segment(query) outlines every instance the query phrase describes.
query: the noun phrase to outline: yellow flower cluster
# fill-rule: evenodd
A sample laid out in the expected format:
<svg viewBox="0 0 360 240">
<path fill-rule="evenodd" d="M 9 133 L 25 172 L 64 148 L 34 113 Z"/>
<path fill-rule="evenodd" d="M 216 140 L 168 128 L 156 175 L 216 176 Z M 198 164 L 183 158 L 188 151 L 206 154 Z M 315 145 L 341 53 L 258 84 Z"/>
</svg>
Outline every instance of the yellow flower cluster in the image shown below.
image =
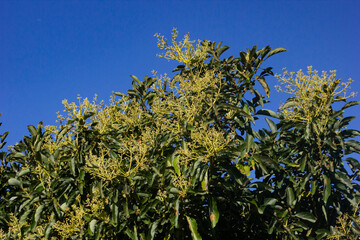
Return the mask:
<svg viewBox="0 0 360 240">
<path fill-rule="evenodd" d="M 105 148 L 101 148 L 100 156 L 94 155 L 91 152 L 90 155 L 85 157 L 86 164 L 85 171 L 89 172 L 92 175 L 100 178 L 107 181 L 111 181 L 122 173 L 121 164 L 121 159 L 115 159 L 111 157 L 109 151 L 104 149 Z"/>
<path fill-rule="evenodd" d="M 173 182 L 174 186 L 178 189 L 179 193 L 179 196 L 183 198 L 186 196 L 188 188 L 189 188 L 190 184 L 190 180 L 187 179 L 182 175 L 177 176 L 179 175 L 174 174 L 173 177 L 174 177 Z"/>
<path fill-rule="evenodd" d="M 137 171 L 146 168 L 146 163 L 148 160 L 146 157 L 149 147 L 148 142 L 142 140 L 142 138 L 137 138 L 131 134 L 130 137 L 124 138 L 122 147 L 116 152 L 111 152 L 103 146 L 100 148 L 100 152 L 98 156 L 91 153 L 85 158 L 86 164 L 85 170 L 94 176 L 98 177 L 106 181 L 111 181 L 119 176 L 126 177 L 135 175 Z M 144 132 L 144 140 L 149 138 L 150 130 Z"/>
<path fill-rule="evenodd" d="M 67 208 L 64 217 L 62 221 L 58 221 L 52 226 L 60 235 L 66 239 L 72 237 L 76 236 L 81 238 L 86 230 L 85 226 L 86 222 L 85 223 L 84 216 L 86 215 L 96 219 L 100 219 L 107 223 L 110 221 L 110 216 L 106 213 L 105 208 L 106 204 L 108 204 L 108 200 L 106 197 L 105 199 L 101 198 L 99 188 L 94 188 L 91 195 L 87 194 L 87 199 L 85 205 L 81 204 L 80 195 L 76 196 L 76 201 L 77 205 L 73 204 L 71 208 Z"/>
<path fill-rule="evenodd" d="M 45 221 L 41 224 L 37 225 L 35 229 L 32 233 L 23 234 L 22 229 L 30 227 L 30 224 L 26 221 L 19 219 L 11 213 L 10 214 L 10 220 L 8 223 L 8 232 L 6 233 L 5 234 L 4 230 L 0 229 L 0 240 L 16 239 L 23 240 L 41 239 L 45 239 L 45 227 L 48 225 L 49 221 Z M 51 236 L 51 240 L 53 240 L 56 238 L 52 237 Z M 10 238 L 8 237 L 10 234 Z"/>
<path fill-rule="evenodd" d="M 221 79 L 222 78 L 221 74 L 216 74 L 212 71 L 208 71 L 201 76 L 194 74 L 186 77 L 184 76 L 178 76 L 173 80 L 180 84 L 174 84 L 169 86 L 174 95 L 167 95 L 161 87 L 155 89 L 160 90 L 159 94 L 161 97 L 154 99 L 150 111 L 156 116 L 155 121 L 157 128 L 163 131 L 169 131 L 177 135 L 181 135 L 182 131 L 184 131 L 183 124 L 185 122 L 193 124 L 197 115 L 201 114 L 205 116 L 213 107 L 216 102 L 220 97 Z M 170 80 L 165 76 L 157 77 L 155 74 L 157 81 L 157 85 L 160 86 L 165 82 Z M 207 89 L 215 90 L 211 94 Z M 169 121 L 169 116 L 173 116 L 172 121 Z"/>
<path fill-rule="evenodd" d="M 55 229 L 60 235 L 66 239 L 71 237 L 74 236 L 82 237 L 84 233 L 84 231 L 83 227 L 85 223 L 84 219 L 83 218 L 86 213 L 83 206 L 78 207 L 75 204 L 71 206 L 72 210 L 68 209 L 68 212 L 65 213 L 65 217 L 63 221 L 58 221 L 53 225 L 53 229 Z"/>
<path fill-rule="evenodd" d="M 166 53 L 162 55 L 158 54 L 158 56 L 170 60 L 176 60 L 180 62 L 180 63 L 184 63 L 186 67 L 190 68 L 197 65 L 198 63 L 202 63 L 207 57 L 207 53 L 208 47 L 206 43 L 202 44 L 198 41 L 191 41 L 189 34 L 185 35 L 183 40 L 179 42 L 177 40 L 178 32 L 175 27 L 172 32 L 172 38 L 171 45 L 168 44 L 166 39 L 160 34 L 153 35 L 158 38 L 157 46 Z"/>
<path fill-rule="evenodd" d="M 199 146 L 203 147 L 206 149 L 207 157 L 208 158 L 216 156 L 216 154 L 226 148 L 229 144 L 234 138 L 235 134 L 231 133 L 229 134 L 225 137 L 223 132 L 217 130 L 213 127 L 209 128 L 206 126 L 200 126 L 199 128 L 195 128 L 197 129 L 191 133 L 191 136 L 196 144 Z"/>
<path fill-rule="evenodd" d="M 344 214 L 339 216 L 336 222 L 335 230 L 335 234 L 332 235 L 327 237 L 327 239 L 346 240 L 350 240 L 354 239 L 354 237 L 352 233 L 352 226 L 355 224 L 360 225 L 360 214 L 359 216 L 360 207 L 359 209 L 360 201 L 354 208 L 352 216 L 348 214 Z"/>
<path fill-rule="evenodd" d="M 280 109 L 285 118 L 293 121 L 297 121 L 309 123 L 313 122 L 315 119 L 319 119 L 321 123 L 326 124 L 330 111 L 330 106 L 335 96 L 343 93 L 345 98 L 351 97 L 355 95 L 354 91 L 348 95 L 345 94 L 350 87 L 351 79 L 347 82 L 339 84 L 341 79 L 336 79 L 336 71 L 331 71 L 329 76 L 324 70 L 320 76 L 316 70 L 312 70 L 310 65 L 307 70 L 307 74 L 304 74 L 301 70 L 297 72 L 295 77 L 293 72 L 288 73 L 285 69 L 283 75 L 275 75 L 279 79 L 280 85 L 276 86 L 277 90 L 283 92 L 293 95 L 294 98 L 292 104 L 284 104 Z"/>
<path fill-rule="evenodd" d="M 78 98 L 78 104 L 74 103 L 75 102 L 69 103 L 65 98 L 62 102 L 65 108 L 64 112 L 67 112 L 68 115 L 67 120 L 76 119 L 81 120 L 85 120 L 86 115 L 92 113 L 96 113 L 99 108 L 101 107 L 102 103 L 98 104 L 97 103 L 97 96 L 96 94 L 92 103 L 86 98 L 82 100 L 82 98 L 78 95 L 77 100 Z M 62 116 L 58 116 L 58 117 L 61 121 Z"/>
</svg>

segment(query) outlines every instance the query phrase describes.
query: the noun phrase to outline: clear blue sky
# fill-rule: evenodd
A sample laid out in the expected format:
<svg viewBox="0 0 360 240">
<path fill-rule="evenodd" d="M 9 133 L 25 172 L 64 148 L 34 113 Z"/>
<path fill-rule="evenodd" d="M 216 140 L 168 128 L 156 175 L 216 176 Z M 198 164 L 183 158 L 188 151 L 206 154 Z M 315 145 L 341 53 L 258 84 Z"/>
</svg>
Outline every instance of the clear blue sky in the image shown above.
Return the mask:
<svg viewBox="0 0 360 240">
<path fill-rule="evenodd" d="M 12 145 L 21 140 L 23 135 L 28 135 L 27 125 L 37 125 L 39 121 L 44 121 L 45 126 L 55 124 L 56 112 L 63 110 L 61 102 L 65 98 L 71 101 L 76 100 L 77 94 L 91 99 L 97 93 L 100 99 L 107 101 L 113 91 L 127 92 L 131 85 L 131 73 L 142 78 L 154 69 L 160 73 L 171 72 L 175 64 L 156 57 L 159 51 L 156 47 L 155 33 L 161 33 L 169 36 L 172 28 L 177 27 L 181 36 L 189 31 L 193 39 L 206 39 L 223 43 L 231 47 L 229 54 L 237 56 L 239 51 L 257 45 L 261 47 L 268 45 L 287 48 L 288 52 L 274 56 L 267 64 L 274 67 L 274 71 L 280 73 L 283 67 L 296 71 L 311 65 L 318 70 L 338 70 L 338 76 L 343 79 L 354 78 L 352 89 L 358 92 L 360 88 L 360 1 L 339 0 L 287 1 L 266 0 L 260 1 L 149 1 L 45 1 L 8 1 L 0 0 L 0 113 L 4 113 L 0 120 L 3 124 L 0 128 L 0 132 L 9 131 L 8 145 Z M 276 109 L 286 98 L 274 90 L 270 98 L 272 102 L 269 108 Z M 350 114 L 359 117 L 360 107 L 355 107 Z M 360 120 L 356 119 L 351 126 L 359 129 Z M 268 78 L 269 84 L 275 86 L 276 78 Z M 354 100 L 360 100 L 359 94 Z"/>
</svg>

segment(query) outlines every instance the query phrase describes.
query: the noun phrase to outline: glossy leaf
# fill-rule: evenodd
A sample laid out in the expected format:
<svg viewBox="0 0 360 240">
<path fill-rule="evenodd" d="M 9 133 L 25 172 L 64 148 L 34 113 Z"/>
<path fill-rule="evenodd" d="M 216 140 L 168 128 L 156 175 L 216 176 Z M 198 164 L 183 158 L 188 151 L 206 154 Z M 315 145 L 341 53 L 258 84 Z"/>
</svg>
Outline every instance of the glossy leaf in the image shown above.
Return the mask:
<svg viewBox="0 0 360 240">
<path fill-rule="evenodd" d="M 255 114 L 259 115 L 272 116 L 270 117 L 279 118 L 280 116 L 278 114 L 271 110 L 267 109 L 262 109 L 260 110 Z"/>
<path fill-rule="evenodd" d="M 267 97 L 270 97 L 270 89 L 266 81 L 263 77 L 259 77 L 258 79 L 257 77 L 257 80 L 262 86 L 264 90 Z"/>
<path fill-rule="evenodd" d="M 271 50 L 267 56 L 267 58 L 268 58 L 276 54 L 287 51 L 286 49 L 282 48 L 277 48 L 272 50 Z"/>
<path fill-rule="evenodd" d="M 287 201 L 287 205 L 291 207 L 295 205 L 295 196 L 293 191 L 291 187 L 287 187 L 286 190 Z"/>
<path fill-rule="evenodd" d="M 201 240 L 202 238 L 200 234 L 198 232 L 198 228 L 197 223 L 195 219 L 188 216 L 186 216 L 187 221 L 189 226 L 190 232 L 191 230 L 192 239 L 195 240 Z"/>
<path fill-rule="evenodd" d="M 277 130 L 276 124 L 271 120 L 267 118 L 265 118 L 265 119 L 269 126 L 272 132 L 276 132 Z"/>
<path fill-rule="evenodd" d="M 9 185 L 16 186 L 17 186 L 21 187 L 22 185 L 21 181 L 19 181 L 19 180 L 14 178 L 10 178 L 8 181 Z"/>
<path fill-rule="evenodd" d="M 329 177 L 325 175 L 323 176 L 324 178 L 324 185 L 323 200 L 326 205 L 328 199 L 331 194 L 331 181 Z"/>
<path fill-rule="evenodd" d="M 89 230 L 92 236 L 94 233 L 95 233 L 97 221 L 98 220 L 94 219 L 90 221 L 89 226 Z"/>
<path fill-rule="evenodd" d="M 210 219 L 212 227 L 212 228 L 216 228 L 215 227 L 217 224 L 219 220 L 219 216 L 220 216 L 217 206 L 217 204 L 214 198 L 212 196 L 210 203 Z"/>
<path fill-rule="evenodd" d="M 314 223 L 316 222 L 316 219 L 313 214 L 312 214 L 308 212 L 301 212 L 296 214 L 295 215 L 295 216 L 303 220 L 304 220 Z"/>
</svg>

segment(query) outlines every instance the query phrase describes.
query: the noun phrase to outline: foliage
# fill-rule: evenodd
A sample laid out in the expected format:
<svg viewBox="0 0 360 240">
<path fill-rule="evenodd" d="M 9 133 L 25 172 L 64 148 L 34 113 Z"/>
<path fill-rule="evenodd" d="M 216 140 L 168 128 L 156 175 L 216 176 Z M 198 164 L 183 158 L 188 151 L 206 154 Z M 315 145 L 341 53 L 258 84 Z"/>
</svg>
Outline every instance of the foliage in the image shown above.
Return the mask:
<svg viewBox="0 0 360 240">
<path fill-rule="evenodd" d="M 177 31 L 174 29 L 171 43 L 157 33 L 158 45 L 164 52 L 160 57 L 181 62 L 172 77 L 155 73 L 141 81 L 133 75 L 133 87 L 125 93 L 114 93 L 108 105 L 78 97 L 78 105 L 64 100 L 65 116 L 59 115 L 59 126 L 29 126 L 30 136 L 26 136 L 8 152 L 1 152 L 0 239 L 203 239 L 221 239 L 224 235 L 229 239 L 293 239 L 335 237 L 355 237 L 359 235 L 359 175 L 360 163 L 354 158 L 347 159 L 351 172 L 346 171 L 342 160 L 345 155 L 360 152 L 359 143 L 354 139 L 360 132 L 345 128 L 354 117 L 343 117 L 344 110 L 359 103 L 347 102 L 339 111 L 332 108 L 334 102 L 345 102 L 347 98 L 336 96 L 338 81 L 334 77 L 304 77 L 317 88 L 306 88 L 309 98 L 305 99 L 302 94 L 296 94 L 281 108 L 286 110 L 283 115 L 262 108 L 266 101 L 257 88 L 259 84 L 268 97 L 271 93 L 265 78 L 272 74 L 271 67 L 261 68 L 263 62 L 273 55 L 286 50 L 281 48 L 273 49 L 268 45 L 258 51 L 256 46 L 241 53 L 238 58 L 231 57 L 220 60 L 221 55 L 229 48 L 209 41 L 191 41 L 187 34 L 182 42 L 177 42 Z M 254 125 L 261 114 L 279 119 L 277 124 L 266 118 L 269 128 L 255 131 Z M 309 112 L 303 103 L 309 99 L 320 99 L 310 101 L 312 109 L 323 109 L 323 114 L 311 115 L 311 121 L 301 119 Z M 1 136 L 1 148 L 4 144 L 6 133 Z M 286 73 L 282 81 L 290 85 Z M 322 100 L 326 99 L 326 109 Z"/>
<path fill-rule="evenodd" d="M 294 73 L 289 73 L 285 70 L 283 76 L 277 75 L 280 80 L 281 86 L 276 86 L 279 91 L 285 92 L 295 96 L 292 100 L 280 108 L 284 116 L 288 119 L 295 121 L 303 121 L 309 124 L 320 117 L 324 120 L 324 124 L 325 126 L 331 112 L 331 105 L 334 97 L 343 93 L 344 95 L 343 100 L 356 95 L 353 91 L 349 96 L 346 96 L 346 92 L 350 87 L 352 80 L 342 83 L 339 87 L 340 79 L 336 79 L 336 71 L 331 71 L 330 76 L 323 70 L 321 77 L 316 70 L 313 71 L 310 65 L 306 76 L 300 69 L 295 78 L 293 76 Z"/>
<path fill-rule="evenodd" d="M 354 101 L 346 103 L 338 110 L 334 110 L 334 103 L 346 101 L 347 97 L 336 96 L 341 92 L 345 93 L 350 84 L 343 84 L 343 90 L 339 88 L 340 80 L 335 80 L 335 71 L 328 77 L 324 71 L 321 78 L 309 67 L 308 75 L 304 75 L 300 70 L 294 80 L 286 71 L 283 76 L 278 76 L 281 82 L 290 93 L 294 93 L 295 97 L 290 97 L 282 107 L 283 115 L 277 116 L 280 120 L 278 124 L 267 119 L 271 131 L 265 129 L 259 132 L 260 138 L 260 150 L 268 159 L 276 159 L 276 163 L 270 167 L 260 169 L 258 176 L 264 177 L 262 183 L 272 188 L 266 191 L 260 191 L 255 195 L 262 196 L 264 203 L 271 201 L 272 205 L 267 207 L 266 211 L 278 217 L 269 219 L 268 231 L 280 236 L 286 232 L 291 239 L 304 239 L 330 237 L 343 230 L 342 225 L 346 222 L 346 237 L 353 239 L 360 235 L 358 222 L 359 214 L 359 162 L 355 159 L 350 157 L 345 160 L 351 169 L 350 173 L 346 171 L 343 160 L 344 156 L 353 153 L 359 153 L 359 143 L 355 140 L 345 140 L 358 136 L 360 131 L 345 128 L 354 117 L 343 117 L 344 110 L 359 103 Z M 261 112 L 269 113 L 266 109 Z"/>
</svg>

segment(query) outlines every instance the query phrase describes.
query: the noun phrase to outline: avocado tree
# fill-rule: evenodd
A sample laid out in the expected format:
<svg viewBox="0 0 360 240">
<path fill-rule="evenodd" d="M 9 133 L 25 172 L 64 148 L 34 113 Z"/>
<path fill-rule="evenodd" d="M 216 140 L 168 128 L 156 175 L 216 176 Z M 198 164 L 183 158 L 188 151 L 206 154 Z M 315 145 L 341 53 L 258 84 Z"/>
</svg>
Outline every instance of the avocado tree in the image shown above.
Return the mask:
<svg viewBox="0 0 360 240">
<path fill-rule="evenodd" d="M 263 202 L 264 211 L 270 216 L 268 220 L 268 231 L 278 236 L 286 235 L 291 239 L 310 239 L 315 238 L 319 239 L 323 237 L 341 239 L 355 239 L 359 234 L 359 171 L 359 162 L 351 157 L 346 159 L 351 172 L 346 171 L 343 160 L 344 156 L 353 153 L 359 153 L 359 144 L 356 140 L 352 139 L 360 134 L 358 130 L 347 129 L 346 127 L 354 117 L 344 117 L 344 110 L 359 103 L 355 101 L 337 105 L 339 109 L 335 109 L 334 103 L 345 102 L 347 98 L 352 97 L 355 93 L 345 95 L 352 80 L 340 84 L 340 80 L 336 78 L 336 72 L 332 70 L 330 76 L 324 71 L 320 77 L 317 72 L 308 66 L 308 71 L 305 75 L 301 70 L 296 74 L 285 71 L 283 75 L 278 75 L 281 86 L 277 86 L 279 90 L 292 95 L 280 109 L 280 114 L 271 115 L 269 111 L 262 110 L 264 114 L 280 119 L 277 125 L 267 118 L 270 130 L 265 129 L 259 132 L 260 152 L 268 158 L 276 159 L 276 164 L 269 167 L 260 169 L 259 176 L 263 177 L 261 184 L 266 184 L 267 188 L 256 193 L 257 202 Z"/>
<path fill-rule="evenodd" d="M 339 111 L 332 108 L 334 102 L 346 101 L 345 97 L 337 97 L 339 81 L 330 76 L 306 78 L 314 86 L 307 89 L 309 110 L 305 109 L 299 93 L 304 88 L 293 89 L 291 97 L 279 113 L 264 109 L 265 97 L 258 91 L 263 91 L 268 98 L 271 94 L 265 77 L 273 74 L 271 67 L 263 67 L 263 61 L 286 49 L 267 46 L 258 50 L 256 46 L 235 57 L 221 59 L 221 54 L 230 48 L 210 41 L 191 41 L 188 34 L 179 43 L 174 29 L 170 43 L 163 36 L 156 34 L 163 58 L 180 62 L 172 76 L 154 74 L 141 81 L 132 75 L 132 88 L 125 93 L 115 92 L 108 104 L 80 98 L 77 104 L 64 101 L 65 115 L 59 115 L 59 126 L 29 126 L 30 135 L 1 155 L 0 238 L 8 239 L 220 239 L 225 236 L 230 239 L 285 239 L 359 236 L 358 210 L 359 196 L 359 162 L 353 158 L 348 158 L 352 173 L 346 172 L 342 159 L 347 154 L 360 151 L 358 142 L 351 138 L 358 136 L 360 131 L 344 129 L 352 118 L 343 118 L 344 110 L 358 103 L 349 101 Z M 275 118 L 278 124 L 267 118 L 269 129 L 254 131 L 254 125 L 261 114 Z M 281 79 L 286 83 L 293 78 L 286 73 Z M 315 108 L 317 114 L 310 118 L 307 112 L 313 113 Z M 6 132 L 1 138 L 2 147 L 6 136 Z M 256 179 L 251 178 L 251 171 L 256 175 Z"/>
</svg>

